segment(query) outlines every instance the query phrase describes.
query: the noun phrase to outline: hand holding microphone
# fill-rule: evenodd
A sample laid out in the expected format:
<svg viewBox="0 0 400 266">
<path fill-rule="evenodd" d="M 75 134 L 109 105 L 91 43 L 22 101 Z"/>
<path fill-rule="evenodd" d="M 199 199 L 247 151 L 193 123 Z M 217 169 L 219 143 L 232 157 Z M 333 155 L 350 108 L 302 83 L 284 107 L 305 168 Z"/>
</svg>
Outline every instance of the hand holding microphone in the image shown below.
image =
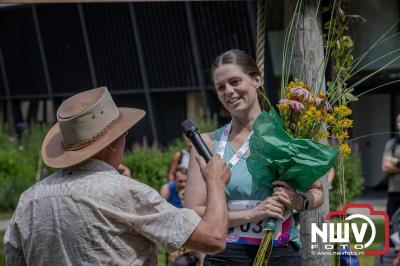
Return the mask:
<svg viewBox="0 0 400 266">
<path fill-rule="evenodd" d="M 182 123 L 182 127 L 184 132 L 187 137 L 193 144 L 197 152 L 203 157 L 206 162 L 206 163 L 211 159 L 212 155 L 206 144 L 205 144 L 198 131 L 198 129 L 194 122 L 190 120 L 186 120 Z"/>
<path fill-rule="evenodd" d="M 231 175 L 231 173 L 227 166 L 225 161 L 218 155 L 213 156 L 202 138 L 199 133 L 196 125 L 191 120 L 187 120 L 182 123 L 182 127 L 186 136 L 189 138 L 196 150 L 201 156 L 196 156 L 196 159 L 199 165 L 201 173 L 206 183 L 214 181 L 222 181 L 225 186 L 228 183 Z"/>
</svg>

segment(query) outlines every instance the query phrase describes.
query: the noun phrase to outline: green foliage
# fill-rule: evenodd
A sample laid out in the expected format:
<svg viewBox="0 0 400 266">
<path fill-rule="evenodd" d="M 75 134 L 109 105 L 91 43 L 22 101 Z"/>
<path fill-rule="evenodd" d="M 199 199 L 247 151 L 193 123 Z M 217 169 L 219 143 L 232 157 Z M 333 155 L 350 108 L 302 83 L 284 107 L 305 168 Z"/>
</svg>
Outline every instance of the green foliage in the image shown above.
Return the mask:
<svg viewBox="0 0 400 266">
<path fill-rule="evenodd" d="M 163 177 L 168 169 L 166 169 L 168 164 L 165 157 L 160 150 L 153 147 L 149 148 L 138 147 L 134 149 L 130 152 L 124 156 L 124 164 L 131 170 L 134 175 L 134 178 L 157 189 L 159 189 L 165 180 Z"/>
<path fill-rule="evenodd" d="M 47 173 L 51 171 L 46 168 L 42 168 L 38 171 L 39 166 L 42 165 L 40 159 L 39 161 L 41 144 L 48 127 L 41 125 L 34 125 L 26 130 L 19 141 L 13 137 L 10 137 L 5 126 L 0 126 L 0 210 L 13 210 L 15 207 L 22 192 L 32 185 L 36 181 L 44 169 Z"/>
<path fill-rule="evenodd" d="M 354 46 L 354 43 L 351 37 L 348 33 L 348 17 L 345 13 L 342 6 L 347 0 L 341 1 L 330 1 L 329 6 L 324 11 L 331 11 L 331 17 L 324 25 L 324 31 L 325 47 L 326 53 L 332 61 L 332 66 L 334 81 L 328 82 L 328 92 L 335 92 L 338 96 L 338 103 L 341 104 L 352 101 L 356 101 L 357 99 L 347 88 L 347 83 L 346 83 L 351 72 L 354 59 L 352 54 Z"/>
<path fill-rule="evenodd" d="M 158 190 L 161 188 L 162 184 L 167 181 L 167 176 L 170 164 L 173 156 L 175 152 L 182 150 L 185 146 L 185 140 L 183 137 L 174 141 L 167 147 L 163 150 L 159 149 L 155 147 L 136 147 L 131 150 L 124 155 L 123 162 L 132 172 L 135 179 L 148 185 Z"/>
<path fill-rule="evenodd" d="M 124 155 L 124 164 L 129 167 L 133 174 L 135 179 L 140 181 L 158 190 L 161 188 L 162 184 L 166 182 L 169 168 L 174 154 L 185 148 L 186 142 L 184 137 L 175 140 L 163 150 L 153 147 L 137 147 Z M 215 116 L 202 119 L 196 122 L 200 132 L 207 132 L 214 131 L 217 127 L 217 120 Z"/>
<path fill-rule="evenodd" d="M 14 148 L 10 148 L 6 150 L 2 150 L 0 154 L 0 208 L 4 210 L 9 210 L 14 209 L 21 193 L 32 184 L 35 182 L 35 172 L 32 164 L 28 162 L 21 152 Z"/>
<path fill-rule="evenodd" d="M 363 186 L 364 178 L 362 177 L 361 164 L 361 160 L 359 156 L 356 152 L 352 152 L 347 158 L 344 158 L 344 177 L 345 191 L 346 203 L 349 203 L 362 194 Z M 329 192 L 330 198 L 330 206 L 331 210 L 337 210 L 340 206 L 340 199 L 342 195 L 343 191 L 340 184 L 340 181 L 342 177 L 342 173 L 340 173 L 338 163 L 335 167 L 335 175 L 334 179 L 332 183 L 332 188 Z"/>
<path fill-rule="evenodd" d="M 197 125 L 199 129 L 199 132 L 203 133 L 207 132 L 211 132 L 217 129 L 218 128 L 217 117 L 215 114 L 214 116 L 206 117 L 197 121 Z"/>
</svg>

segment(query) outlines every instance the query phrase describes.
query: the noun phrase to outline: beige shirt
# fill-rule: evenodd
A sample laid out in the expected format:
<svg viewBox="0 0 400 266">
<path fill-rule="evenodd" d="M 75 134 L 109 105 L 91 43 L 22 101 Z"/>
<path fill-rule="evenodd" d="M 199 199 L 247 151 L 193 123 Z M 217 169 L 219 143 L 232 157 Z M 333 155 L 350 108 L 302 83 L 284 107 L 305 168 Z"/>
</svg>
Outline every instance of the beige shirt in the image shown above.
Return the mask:
<svg viewBox="0 0 400 266">
<path fill-rule="evenodd" d="M 114 168 L 101 161 L 92 159 L 76 167 L 58 172 L 37 183 L 21 195 L 19 202 L 5 235 L 4 240 L 7 265 L 147 265 L 157 265 L 156 244 L 169 251 L 173 251 L 183 245 L 202 219 L 191 209 L 178 209 L 168 203 L 151 187 L 119 174 Z"/>
</svg>

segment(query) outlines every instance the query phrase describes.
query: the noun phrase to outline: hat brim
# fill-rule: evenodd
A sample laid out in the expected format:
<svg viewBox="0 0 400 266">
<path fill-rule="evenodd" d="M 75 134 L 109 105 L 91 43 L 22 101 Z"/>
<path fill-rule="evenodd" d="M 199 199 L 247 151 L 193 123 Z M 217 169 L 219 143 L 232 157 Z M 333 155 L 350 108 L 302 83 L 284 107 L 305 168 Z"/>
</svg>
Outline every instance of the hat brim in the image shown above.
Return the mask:
<svg viewBox="0 0 400 266">
<path fill-rule="evenodd" d="M 93 143 L 86 147 L 75 151 L 70 151 L 62 149 L 62 140 L 58 124 L 55 124 L 48 132 L 43 142 L 41 151 L 43 160 L 46 165 L 52 168 L 61 169 L 70 167 L 78 164 L 92 157 L 109 145 L 142 119 L 145 115 L 145 111 L 139 109 L 118 107 L 121 116 L 120 121 L 113 126 L 108 132 Z"/>
</svg>

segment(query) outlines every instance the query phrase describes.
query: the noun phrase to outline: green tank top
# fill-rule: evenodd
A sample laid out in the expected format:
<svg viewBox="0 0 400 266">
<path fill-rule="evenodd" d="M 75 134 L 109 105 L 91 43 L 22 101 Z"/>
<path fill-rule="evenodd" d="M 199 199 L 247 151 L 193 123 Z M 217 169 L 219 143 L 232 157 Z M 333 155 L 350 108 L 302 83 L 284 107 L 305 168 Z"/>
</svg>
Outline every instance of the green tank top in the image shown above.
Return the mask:
<svg viewBox="0 0 400 266">
<path fill-rule="evenodd" d="M 272 194 L 272 190 L 265 187 L 257 187 L 253 182 L 251 174 L 248 170 L 246 162 L 247 156 L 243 155 L 241 159 L 231 168 L 231 177 L 229 182 L 226 187 L 225 191 L 227 202 L 239 200 L 247 200 L 262 201 Z M 289 240 L 299 247 L 301 246 L 300 241 L 298 224 L 297 226 L 293 214 L 282 225 L 282 233 L 279 239 L 274 241 L 273 246 L 275 247 L 280 246 L 284 246 Z M 215 130 L 215 138 L 213 146 L 213 153 L 217 154 L 218 148 L 225 126 Z M 225 150 L 223 158 L 227 162 L 234 156 L 236 152 L 228 140 Z M 238 243 L 246 243 L 246 241 L 238 240 Z"/>
<path fill-rule="evenodd" d="M 255 186 L 252 180 L 252 177 L 247 168 L 246 161 L 247 158 L 244 154 L 241 159 L 230 169 L 232 174 L 230 180 L 225 189 L 226 197 L 228 201 L 235 200 L 259 200 L 261 201 L 272 194 L 272 191 L 268 188 L 259 188 Z M 228 140 L 225 150 L 223 159 L 228 162 L 236 153 L 236 152 Z M 223 131 L 225 127 L 223 127 L 216 130 L 215 135 L 215 139 L 213 147 L 213 153 L 217 153 L 218 147 L 220 142 Z"/>
</svg>

